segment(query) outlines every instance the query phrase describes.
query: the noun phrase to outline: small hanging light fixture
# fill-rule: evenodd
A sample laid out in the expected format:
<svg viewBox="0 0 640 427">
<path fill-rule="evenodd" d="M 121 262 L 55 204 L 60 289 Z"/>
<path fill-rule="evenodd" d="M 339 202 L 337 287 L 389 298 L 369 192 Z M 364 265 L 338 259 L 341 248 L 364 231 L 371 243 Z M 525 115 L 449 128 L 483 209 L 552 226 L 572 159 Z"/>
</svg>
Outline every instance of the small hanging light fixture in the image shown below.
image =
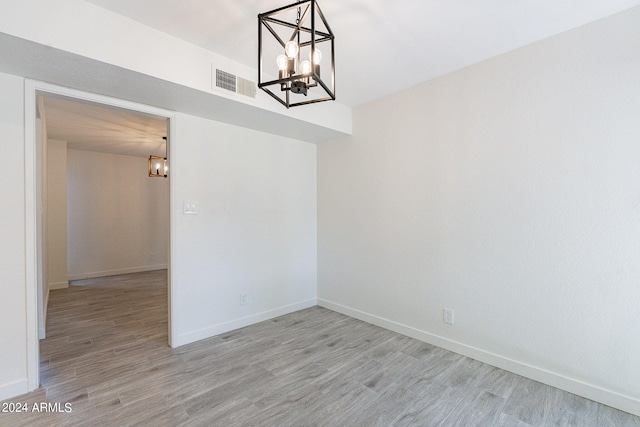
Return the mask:
<svg viewBox="0 0 640 427">
<path fill-rule="evenodd" d="M 168 165 L 166 157 L 153 156 L 149 156 L 148 163 L 148 177 L 162 177 L 166 178 L 168 173 Z M 165 144 L 165 154 L 167 148 L 166 146 L 167 136 L 163 137 Z"/>
<path fill-rule="evenodd" d="M 315 0 L 305 0 L 258 15 L 259 30 L 258 35 L 259 53 L 259 77 L 258 86 L 287 108 L 330 100 L 335 100 L 335 66 L 334 35 Z M 323 56 L 320 46 L 331 54 L 325 61 L 329 63 L 329 85 L 321 77 L 321 63 Z M 262 33 L 263 27 L 268 30 L 273 38 L 263 38 Z M 267 65 L 263 64 L 263 56 L 268 61 Z M 278 78 L 268 77 L 277 75 Z M 298 95 L 306 97 L 301 99 Z"/>
</svg>

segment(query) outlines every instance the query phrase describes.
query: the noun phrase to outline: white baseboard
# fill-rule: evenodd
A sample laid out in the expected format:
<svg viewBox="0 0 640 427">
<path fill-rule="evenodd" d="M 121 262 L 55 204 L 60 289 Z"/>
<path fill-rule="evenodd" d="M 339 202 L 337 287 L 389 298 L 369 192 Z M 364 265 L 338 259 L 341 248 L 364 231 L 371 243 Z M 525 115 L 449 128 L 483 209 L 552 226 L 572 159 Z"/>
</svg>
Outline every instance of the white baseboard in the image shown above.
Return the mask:
<svg viewBox="0 0 640 427">
<path fill-rule="evenodd" d="M 554 387 L 604 404 L 635 415 L 640 416 L 640 399 L 626 395 L 591 384 L 554 372 L 477 348 L 399 323 L 373 315 L 336 303 L 318 297 L 318 305 L 349 316 L 384 328 L 437 346 L 488 364 Z"/>
<path fill-rule="evenodd" d="M 25 378 L 6 384 L 0 385 L 0 401 L 9 399 L 26 393 L 29 391 L 28 386 L 28 380 Z"/>
<path fill-rule="evenodd" d="M 69 284 L 68 281 L 63 281 L 65 282 L 61 282 L 49 283 L 48 288 L 48 290 L 54 290 L 68 288 Z"/>
<path fill-rule="evenodd" d="M 177 335 L 172 341 L 171 346 L 175 348 L 180 346 L 228 332 L 237 329 L 267 320 L 317 305 L 317 300 L 314 298 L 309 300 L 303 301 L 293 304 L 244 317 L 230 321 L 221 323 L 197 330 Z"/>
<path fill-rule="evenodd" d="M 165 269 L 167 269 L 167 264 L 159 265 L 142 266 L 119 269 L 109 270 L 94 272 L 89 272 L 77 274 L 69 275 L 68 277 L 69 281 L 76 280 L 90 279 L 93 278 L 109 276 L 134 273 L 150 271 Z"/>
</svg>

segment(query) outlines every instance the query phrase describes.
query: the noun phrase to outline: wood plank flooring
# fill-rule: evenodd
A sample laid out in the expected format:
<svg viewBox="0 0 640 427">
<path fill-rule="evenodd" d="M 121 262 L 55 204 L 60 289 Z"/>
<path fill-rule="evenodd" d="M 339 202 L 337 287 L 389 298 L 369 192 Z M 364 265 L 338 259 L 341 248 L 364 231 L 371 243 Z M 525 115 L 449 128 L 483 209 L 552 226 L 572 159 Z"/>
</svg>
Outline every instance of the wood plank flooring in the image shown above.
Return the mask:
<svg viewBox="0 0 640 427">
<path fill-rule="evenodd" d="M 41 389 L 3 403 L 27 403 L 28 413 L 0 413 L 0 426 L 152 425 L 157 426 L 584 426 L 640 426 L 640 418 L 521 377 L 459 355 L 317 306 L 175 349 L 167 346 L 167 296 L 166 271 L 158 271 L 75 282 L 70 288 L 51 292 L 46 339 L 41 342 Z M 58 412 L 33 412 L 33 404 L 59 403 Z M 71 412 L 64 412 L 66 402 L 71 405 Z"/>
</svg>

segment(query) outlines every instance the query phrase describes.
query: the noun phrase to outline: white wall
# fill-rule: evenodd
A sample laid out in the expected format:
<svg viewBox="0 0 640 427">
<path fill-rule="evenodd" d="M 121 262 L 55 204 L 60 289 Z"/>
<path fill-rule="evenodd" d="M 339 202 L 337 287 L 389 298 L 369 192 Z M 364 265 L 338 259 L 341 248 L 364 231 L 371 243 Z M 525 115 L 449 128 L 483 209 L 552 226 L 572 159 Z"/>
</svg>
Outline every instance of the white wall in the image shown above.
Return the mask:
<svg viewBox="0 0 640 427">
<path fill-rule="evenodd" d="M 68 276 L 70 280 L 167 268 L 168 259 L 169 205 L 169 179 L 148 177 L 148 160 L 144 158 L 68 149 L 67 155 Z"/>
<path fill-rule="evenodd" d="M 319 303 L 625 409 L 640 415 L 640 287 L 637 282 L 640 275 L 640 124 L 640 7 L 487 61 L 354 110 L 353 136 L 318 146 Z M 443 307 L 455 310 L 455 326 L 443 324 Z"/>
<path fill-rule="evenodd" d="M 25 392 L 27 388 L 27 339 L 26 299 L 25 284 L 26 280 L 25 249 L 25 195 L 24 128 L 24 98 L 23 79 L 0 73 L 0 133 L 3 137 L 0 146 L 0 157 L 3 163 L 0 169 L 0 181 L 3 187 L 0 199 L 0 228 L 2 236 L 0 244 L 0 301 L 0 400 Z"/>
<path fill-rule="evenodd" d="M 316 304 L 317 269 L 316 260 L 316 146 L 311 144 L 190 116 L 179 114 L 171 124 L 175 134 L 171 145 L 172 215 L 172 292 L 173 296 L 172 333 L 173 345 L 180 345 L 278 315 Z M 183 214 L 183 203 L 187 200 L 198 202 L 198 215 Z M 240 306 L 240 293 L 248 293 L 248 303 Z"/>
<path fill-rule="evenodd" d="M 0 14 L 0 32 L 92 59 L 176 84 L 196 91 L 176 91 L 153 98 L 164 104 L 152 104 L 160 107 L 174 109 L 176 100 L 169 99 L 174 96 L 184 99 L 185 94 L 190 94 L 191 102 L 177 102 L 195 111 L 206 111 L 199 103 L 221 103 L 216 98 L 230 98 L 235 102 L 222 104 L 232 111 L 253 119 L 246 126 L 251 127 L 255 126 L 278 131 L 278 127 L 271 126 L 272 120 L 264 120 L 265 115 L 287 123 L 288 127 L 302 129 L 310 123 L 345 133 L 351 133 L 351 108 L 337 102 L 315 104 L 307 108 L 284 109 L 265 92 L 259 89 L 255 99 L 238 96 L 227 91 L 212 88 L 212 66 L 229 72 L 252 81 L 256 80 L 257 68 L 243 65 L 210 51 L 90 3 L 83 0 L 59 0 L 54 3 L 46 0 L 4 0 L 3 7 L 12 12 Z M 103 79 L 110 79 L 108 87 L 120 90 L 121 81 L 115 80 L 117 69 L 105 67 Z M 93 80 L 97 76 L 85 76 L 86 69 L 74 65 L 70 72 L 79 83 Z M 128 99 L 146 98 L 140 93 L 150 89 L 145 84 L 128 88 Z M 37 79 L 68 86 L 50 78 L 59 78 L 53 73 Z M 40 67 L 33 67 L 28 75 L 40 74 Z M 213 112 L 229 119 L 235 120 L 222 112 Z M 61 66 L 57 63 L 48 66 L 53 70 Z M 214 94 L 208 99 L 202 98 L 201 94 Z M 243 103 L 252 108 L 242 108 Z M 298 120 L 303 122 L 301 127 Z"/>
<path fill-rule="evenodd" d="M 173 346 L 182 344 L 315 304 L 317 283 L 316 152 L 315 145 L 177 113 L 172 123 L 171 166 L 171 212 L 172 264 L 170 281 L 172 297 L 171 337 Z M 37 338 L 37 325 L 29 322 L 36 309 L 34 252 L 35 248 L 35 154 L 32 139 L 25 145 L 25 123 L 35 126 L 35 119 L 24 116 L 24 79 L 0 73 L 0 130 L 4 136 L 0 152 L 6 163 L 0 173 L 5 186 L 0 203 L 0 224 L 3 237 L 0 241 L 0 284 L 3 296 L 0 300 L 0 320 L 3 326 L 0 336 L 0 400 L 24 393 L 36 386 L 34 369 L 37 365 L 37 352 L 28 348 Z M 184 200 L 198 201 L 199 214 L 192 216 L 182 214 Z M 107 168 L 117 176 L 123 176 L 123 170 L 116 161 Z M 108 190 L 92 181 L 90 187 L 104 198 Z M 247 305 L 239 305 L 240 292 L 248 293 Z M 76 156 L 70 149 L 67 162 L 71 169 Z M 77 211 L 69 202 L 69 224 Z M 98 206 L 102 200 L 98 197 L 86 202 Z M 162 182 L 166 180 L 145 177 L 145 182 Z M 69 179 L 69 194 L 74 180 Z"/>
<path fill-rule="evenodd" d="M 68 287 L 67 260 L 67 142 L 49 139 L 47 143 L 47 225 L 46 229 L 47 235 L 47 257 L 48 279 L 48 289 L 58 289 Z"/>
<path fill-rule="evenodd" d="M 39 99 L 38 113 L 34 123 L 35 137 L 35 148 L 36 156 L 35 167 L 38 172 L 35 178 L 36 182 L 36 228 L 41 231 L 36 234 L 37 270 L 37 295 L 38 329 L 39 339 L 45 338 L 46 308 L 46 300 L 48 296 L 48 276 L 49 272 L 47 254 L 46 249 L 48 245 L 47 241 L 48 235 L 47 229 L 48 225 L 47 216 L 47 195 L 48 185 L 47 162 L 43 160 L 47 159 L 47 137 L 46 120 L 44 116 L 44 109 Z"/>
</svg>

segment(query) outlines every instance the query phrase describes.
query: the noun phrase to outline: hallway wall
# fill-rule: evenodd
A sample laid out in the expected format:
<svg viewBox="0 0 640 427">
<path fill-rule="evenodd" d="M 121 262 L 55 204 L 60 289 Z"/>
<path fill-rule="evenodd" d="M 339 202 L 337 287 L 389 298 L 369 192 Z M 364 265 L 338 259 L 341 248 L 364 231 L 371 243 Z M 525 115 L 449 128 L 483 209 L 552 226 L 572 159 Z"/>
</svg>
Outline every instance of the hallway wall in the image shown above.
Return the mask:
<svg viewBox="0 0 640 427">
<path fill-rule="evenodd" d="M 67 261 L 67 142 L 48 139 L 47 144 L 47 201 L 46 205 L 47 215 L 47 246 L 48 290 L 68 287 Z"/>
<path fill-rule="evenodd" d="M 147 177 L 147 158 L 110 154 L 70 149 L 67 153 L 68 276 L 70 280 L 166 268 L 168 261 L 169 209 L 169 179 Z"/>
</svg>

